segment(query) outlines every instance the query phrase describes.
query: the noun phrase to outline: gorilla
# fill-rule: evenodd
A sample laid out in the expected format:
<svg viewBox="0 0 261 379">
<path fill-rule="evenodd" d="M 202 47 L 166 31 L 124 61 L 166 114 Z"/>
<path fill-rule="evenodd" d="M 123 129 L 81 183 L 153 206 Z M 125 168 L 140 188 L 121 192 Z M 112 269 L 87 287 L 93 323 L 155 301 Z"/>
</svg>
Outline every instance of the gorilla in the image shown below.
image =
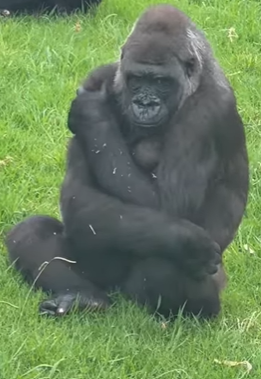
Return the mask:
<svg viewBox="0 0 261 379">
<path fill-rule="evenodd" d="M 50 11 L 55 9 L 59 13 L 64 12 L 69 13 L 73 11 L 78 9 L 86 11 L 93 5 L 98 5 L 103 0 L 0 0 L 0 14 L 7 16 L 11 13 L 20 12 L 24 12 L 33 13 L 41 10 Z"/>
<path fill-rule="evenodd" d="M 110 291 L 116 288 L 129 299 L 155 313 L 168 317 L 176 315 L 182 307 L 184 314 L 208 318 L 217 316 L 221 309 L 220 294 L 226 283 L 226 276 L 222 260 L 223 252 L 231 242 L 241 222 L 247 201 L 249 180 L 247 154 L 244 127 L 238 112 L 234 93 L 213 55 L 211 48 L 204 35 L 184 13 L 170 5 L 151 6 L 141 15 L 122 49 L 119 62 L 104 65 L 91 72 L 80 87 L 69 111 L 68 126 L 73 134 L 68 149 L 66 174 L 61 189 L 60 205 L 62 222 L 50 216 L 32 216 L 20 222 L 7 234 L 6 243 L 10 259 L 28 283 L 51 294 L 40 305 L 40 313 L 62 317 L 73 308 L 95 310 L 104 310 L 111 304 Z"/>
</svg>

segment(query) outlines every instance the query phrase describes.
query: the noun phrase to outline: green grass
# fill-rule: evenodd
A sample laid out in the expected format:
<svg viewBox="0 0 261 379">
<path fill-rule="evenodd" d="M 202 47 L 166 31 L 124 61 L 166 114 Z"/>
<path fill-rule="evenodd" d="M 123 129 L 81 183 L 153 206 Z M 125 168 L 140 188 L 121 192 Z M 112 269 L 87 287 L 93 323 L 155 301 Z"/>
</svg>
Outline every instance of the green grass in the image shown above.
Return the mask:
<svg viewBox="0 0 261 379">
<path fill-rule="evenodd" d="M 249 377 L 260 379 L 261 375 L 261 253 L 260 249 L 261 199 L 261 45 L 260 33 L 261 6 L 259 1 L 243 0 L 170 1 L 189 14 L 205 32 L 213 47 L 215 53 L 235 89 L 240 112 L 245 122 L 251 169 L 251 188 L 247 213 L 236 238 L 227 251 L 225 257 L 229 283 L 223 295 L 223 309 L 219 319 L 209 323 L 199 323 L 195 320 L 180 319 L 175 323 L 165 325 L 148 316 L 146 312 L 121 300 L 104 315 L 75 314 L 59 320 L 40 318 L 38 314 L 38 303 L 44 296 L 41 292 L 33 293 L 8 266 L 3 241 L 4 234 L 13 225 L 27 216 L 38 213 L 59 216 L 58 209 L 59 188 L 64 175 L 66 145 L 70 135 L 66 126 L 67 112 L 79 83 L 89 70 L 100 64 L 115 60 L 119 54 L 119 48 L 131 29 L 133 21 L 146 6 L 157 1 L 141 0 L 105 0 L 94 17 L 76 16 L 60 19 L 40 18 L 0 19 L 0 72 L 1 76 L 0 93 L 0 231 L 1 235 L 0 250 L 0 379 L 126 379 L 158 379 L 187 378 L 191 379 L 242 378 L 248 375 L 243 367 L 232 367 L 216 364 L 214 360 L 250 361 L 253 367 Z M 232 33 L 237 36 L 231 40 L 228 35 Z"/>
</svg>

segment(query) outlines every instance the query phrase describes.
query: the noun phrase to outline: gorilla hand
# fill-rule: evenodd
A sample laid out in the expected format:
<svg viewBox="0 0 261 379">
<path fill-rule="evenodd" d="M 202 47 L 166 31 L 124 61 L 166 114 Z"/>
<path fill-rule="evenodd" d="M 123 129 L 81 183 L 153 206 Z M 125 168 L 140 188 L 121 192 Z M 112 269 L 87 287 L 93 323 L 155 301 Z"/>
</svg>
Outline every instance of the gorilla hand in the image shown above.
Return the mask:
<svg viewBox="0 0 261 379">
<path fill-rule="evenodd" d="M 202 279 L 206 274 L 213 275 L 218 271 L 218 267 L 221 262 L 221 252 L 220 248 L 218 244 L 207 237 L 202 237 L 197 243 L 196 245 L 192 246 L 187 251 L 187 255 L 185 265 L 185 270 L 191 274 L 195 278 Z"/>
<path fill-rule="evenodd" d="M 96 127 L 98 123 L 105 119 L 109 114 L 109 103 L 106 89 L 104 85 L 96 90 L 91 90 L 83 89 L 79 92 L 77 96 L 73 101 L 69 112 L 68 121 L 68 127 L 72 133 L 77 134 L 82 132 L 82 130 L 92 126 Z"/>
<path fill-rule="evenodd" d="M 215 274 L 221 261 L 221 251 L 219 245 L 211 239 L 205 230 L 196 225 L 181 219 L 180 223 L 175 225 L 173 229 L 173 248 L 176 252 L 176 260 L 180 267 L 190 275 L 196 279 L 201 279 L 205 276 Z"/>
<path fill-rule="evenodd" d="M 86 293 L 82 292 L 77 292 L 65 291 L 67 292 L 60 293 L 53 297 L 47 300 L 43 301 L 40 305 L 39 310 L 42 315 L 57 316 L 65 316 L 69 312 L 75 308 L 82 310 L 94 311 L 103 310 L 107 309 L 110 304 L 109 298 L 106 295 L 102 294 L 97 295 L 97 297 L 90 296 Z"/>
</svg>

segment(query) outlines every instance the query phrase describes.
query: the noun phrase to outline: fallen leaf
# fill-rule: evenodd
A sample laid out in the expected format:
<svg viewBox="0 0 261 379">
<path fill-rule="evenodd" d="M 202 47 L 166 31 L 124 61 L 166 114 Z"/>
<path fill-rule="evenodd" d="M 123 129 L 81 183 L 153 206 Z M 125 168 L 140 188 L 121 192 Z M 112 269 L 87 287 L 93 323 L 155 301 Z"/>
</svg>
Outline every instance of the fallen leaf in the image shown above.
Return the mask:
<svg viewBox="0 0 261 379">
<path fill-rule="evenodd" d="M 79 21 L 78 20 L 75 26 L 75 32 L 80 32 L 81 30 L 81 25 Z"/>
<path fill-rule="evenodd" d="M 243 246 L 246 251 L 250 254 L 255 254 L 254 250 L 250 248 L 247 244 L 243 244 L 245 245 Z"/>
<path fill-rule="evenodd" d="M 0 160 L 0 168 L 2 165 L 2 167 L 6 166 L 13 161 L 13 158 L 11 156 L 7 156 L 2 160 Z"/>
<path fill-rule="evenodd" d="M 228 361 L 226 360 L 222 361 L 215 359 L 214 358 L 214 362 L 219 364 L 231 367 L 243 366 L 245 367 L 247 372 L 250 372 L 252 369 L 252 365 L 247 361 Z"/>
<path fill-rule="evenodd" d="M 232 43 L 234 38 L 238 38 L 238 36 L 235 30 L 235 28 L 231 27 L 232 28 L 228 29 L 228 38 L 230 39 L 230 43 L 231 41 Z"/>
</svg>

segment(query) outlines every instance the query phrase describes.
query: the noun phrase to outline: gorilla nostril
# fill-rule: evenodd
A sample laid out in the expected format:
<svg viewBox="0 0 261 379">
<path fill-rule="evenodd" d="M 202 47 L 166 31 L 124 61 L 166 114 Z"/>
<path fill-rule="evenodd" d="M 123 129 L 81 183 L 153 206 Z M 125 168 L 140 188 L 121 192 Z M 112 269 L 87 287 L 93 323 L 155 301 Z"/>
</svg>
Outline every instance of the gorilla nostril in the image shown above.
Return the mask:
<svg viewBox="0 0 261 379">
<path fill-rule="evenodd" d="M 134 99 L 133 102 L 134 105 L 140 107 L 144 106 L 143 101 L 139 99 Z"/>
<path fill-rule="evenodd" d="M 133 104 L 139 107 L 156 107 L 160 105 L 160 102 L 158 98 L 154 97 L 152 97 L 147 98 L 137 98 L 133 100 Z"/>
</svg>

